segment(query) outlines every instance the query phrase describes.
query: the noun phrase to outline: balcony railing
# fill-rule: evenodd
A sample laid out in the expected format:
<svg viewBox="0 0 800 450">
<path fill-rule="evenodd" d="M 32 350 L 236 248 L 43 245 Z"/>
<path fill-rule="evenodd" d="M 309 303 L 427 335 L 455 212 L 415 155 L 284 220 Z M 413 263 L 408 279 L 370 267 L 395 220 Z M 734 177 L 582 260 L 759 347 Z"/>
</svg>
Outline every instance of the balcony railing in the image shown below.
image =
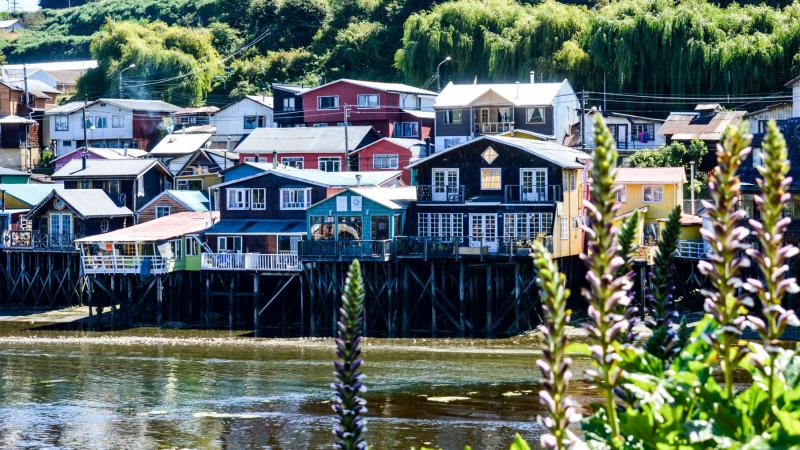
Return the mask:
<svg viewBox="0 0 800 450">
<path fill-rule="evenodd" d="M 473 255 L 484 256 L 527 256 L 532 246 L 532 241 L 541 240 L 549 251 L 552 251 L 552 236 L 541 236 L 537 238 L 511 237 L 462 236 L 458 237 L 435 237 L 399 236 L 394 239 L 394 253 L 399 258 L 450 259 L 457 259 L 463 256 Z"/>
<path fill-rule="evenodd" d="M 710 249 L 709 246 L 705 240 L 680 240 L 678 247 L 678 254 L 680 257 L 694 259 L 702 259 L 706 257 Z"/>
<path fill-rule="evenodd" d="M 476 132 L 480 134 L 497 134 L 507 132 L 512 130 L 515 128 L 515 124 L 512 122 L 476 122 Z"/>
<path fill-rule="evenodd" d="M 465 185 L 417 185 L 417 202 L 424 203 L 463 203 L 465 198 Z"/>
<path fill-rule="evenodd" d="M 563 200 L 562 195 L 562 185 L 506 185 L 504 192 L 505 203 L 552 203 Z"/>
<path fill-rule="evenodd" d="M 354 259 L 378 261 L 385 261 L 389 260 L 392 254 L 392 240 L 307 240 L 299 242 L 299 249 L 300 259 L 304 261 L 318 261 L 339 260 L 346 261 Z"/>
<path fill-rule="evenodd" d="M 257 271 L 280 272 L 297 272 L 301 270 L 301 267 L 297 252 L 285 252 L 276 254 L 248 253 L 202 253 L 201 270 L 226 271 Z"/>
<path fill-rule="evenodd" d="M 164 274 L 169 271 L 170 262 L 174 260 L 158 256 L 129 256 L 109 255 L 97 256 L 87 255 L 82 258 L 83 270 L 84 274 L 129 274 L 152 275 Z"/>
<path fill-rule="evenodd" d="M 78 237 L 71 234 L 55 234 L 41 233 L 37 231 L 20 231 L 4 230 L 2 236 L 2 247 L 8 249 L 39 251 L 68 252 L 77 251 L 74 244 L 74 239 Z"/>
</svg>

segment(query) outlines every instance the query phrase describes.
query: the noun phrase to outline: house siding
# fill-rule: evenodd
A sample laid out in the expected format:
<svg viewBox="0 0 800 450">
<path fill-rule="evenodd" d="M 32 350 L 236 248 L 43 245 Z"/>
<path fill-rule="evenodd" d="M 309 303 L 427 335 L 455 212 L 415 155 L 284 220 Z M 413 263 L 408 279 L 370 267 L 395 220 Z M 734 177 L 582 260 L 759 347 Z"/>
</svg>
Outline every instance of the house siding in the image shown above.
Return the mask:
<svg viewBox="0 0 800 450">
<path fill-rule="evenodd" d="M 228 150 L 233 150 L 242 138 L 250 134 L 252 129 L 244 129 L 244 116 L 265 116 L 265 127 L 269 128 L 273 126 L 274 120 L 273 109 L 246 97 L 233 104 L 221 110 L 212 116 L 212 122 L 216 127 L 216 131 L 212 141 L 226 145 L 228 136 L 231 138 L 231 148 Z"/>
<path fill-rule="evenodd" d="M 170 207 L 170 215 L 182 212 L 191 212 L 189 209 L 169 195 L 164 195 L 137 213 L 138 223 L 143 223 L 156 219 L 156 208 L 162 206 L 166 206 Z"/>
<path fill-rule="evenodd" d="M 275 124 L 279 127 L 292 127 L 300 125 L 304 125 L 304 116 L 303 99 L 300 95 L 278 88 L 273 88 L 274 108 L 274 118 Z M 284 110 L 283 105 L 283 101 L 288 98 L 295 98 L 295 109 L 291 111 Z"/>
<path fill-rule="evenodd" d="M 305 220 L 306 210 L 280 210 L 280 189 L 284 187 L 298 187 L 311 188 L 312 195 L 311 204 L 324 200 L 328 195 L 328 189 L 320 186 L 279 176 L 274 174 L 267 174 L 262 176 L 246 180 L 220 188 L 220 203 L 219 207 L 221 219 L 247 219 L 252 220 L 267 219 L 280 220 L 284 219 L 293 220 Z M 227 190 L 232 188 L 262 188 L 266 190 L 266 210 L 229 210 L 227 203 Z"/>
<path fill-rule="evenodd" d="M 358 167 L 358 171 L 383 171 L 402 170 L 402 180 L 405 185 L 411 185 L 411 175 L 410 171 L 407 167 L 411 161 L 412 154 L 411 150 L 388 141 L 380 141 L 368 146 L 357 153 Z M 373 168 L 374 159 L 376 155 L 398 155 L 398 169 L 377 169 Z"/>
<path fill-rule="evenodd" d="M 367 198 L 350 191 L 345 191 L 329 198 L 322 202 L 308 209 L 306 214 L 307 220 L 306 225 L 308 229 L 307 239 L 312 239 L 311 217 L 318 216 L 333 217 L 335 225 L 338 221 L 339 217 L 359 216 L 362 221 L 362 240 L 376 240 L 372 228 L 372 222 L 371 217 L 376 216 L 389 216 L 389 239 L 393 239 L 396 236 L 402 235 L 403 225 L 405 221 L 405 211 L 390 209 Z M 361 197 L 362 201 L 362 206 L 361 211 L 351 211 L 351 197 Z M 337 199 L 343 196 L 347 197 L 347 211 L 340 211 L 337 207 Z M 399 215 L 401 226 L 399 230 L 394 230 L 394 217 Z M 338 232 L 333 234 L 338 240 Z"/>
</svg>

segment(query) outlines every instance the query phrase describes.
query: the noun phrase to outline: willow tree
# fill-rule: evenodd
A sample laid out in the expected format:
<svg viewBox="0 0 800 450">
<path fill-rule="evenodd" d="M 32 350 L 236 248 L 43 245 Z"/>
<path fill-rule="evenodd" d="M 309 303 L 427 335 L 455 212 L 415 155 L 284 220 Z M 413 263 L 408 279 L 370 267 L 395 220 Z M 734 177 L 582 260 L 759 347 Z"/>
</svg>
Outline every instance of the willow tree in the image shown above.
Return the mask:
<svg viewBox="0 0 800 450">
<path fill-rule="evenodd" d="M 119 91 L 120 72 L 134 64 L 134 67 L 125 71 L 122 86 L 123 96 L 135 98 L 148 98 L 159 99 L 185 105 L 200 104 L 211 89 L 215 77 L 222 73 L 222 59 L 213 46 L 211 34 L 203 29 L 169 26 L 161 22 L 146 24 L 131 22 L 109 22 L 94 38 L 91 45 L 92 56 L 98 60 L 98 67 L 88 72 L 78 83 L 79 95 L 102 96 L 116 96 Z"/>
</svg>

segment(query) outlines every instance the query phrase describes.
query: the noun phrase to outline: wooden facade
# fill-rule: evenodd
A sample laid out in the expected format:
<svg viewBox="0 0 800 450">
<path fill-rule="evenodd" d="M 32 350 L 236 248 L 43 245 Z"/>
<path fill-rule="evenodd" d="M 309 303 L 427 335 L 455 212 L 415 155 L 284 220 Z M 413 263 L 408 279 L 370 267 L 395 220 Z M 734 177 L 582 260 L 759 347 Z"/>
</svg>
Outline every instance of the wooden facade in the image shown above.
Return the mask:
<svg viewBox="0 0 800 450">
<path fill-rule="evenodd" d="M 169 215 L 186 212 L 204 212 L 208 211 L 208 201 L 205 195 L 202 191 L 180 191 L 166 190 L 157 196 L 137 211 L 137 223 L 143 223 Z M 181 196 L 188 195 L 192 197 L 191 203 L 185 201 Z M 205 203 L 204 207 L 199 207 L 198 202 Z"/>
</svg>

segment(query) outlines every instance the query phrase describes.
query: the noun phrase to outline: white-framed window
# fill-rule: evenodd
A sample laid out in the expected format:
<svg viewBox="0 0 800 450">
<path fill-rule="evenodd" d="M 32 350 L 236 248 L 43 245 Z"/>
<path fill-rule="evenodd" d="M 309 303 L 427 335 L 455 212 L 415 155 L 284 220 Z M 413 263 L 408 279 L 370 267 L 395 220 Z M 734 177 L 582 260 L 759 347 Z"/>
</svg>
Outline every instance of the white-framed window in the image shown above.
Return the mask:
<svg viewBox="0 0 800 450">
<path fill-rule="evenodd" d="M 568 239 L 569 235 L 569 227 L 568 218 L 566 217 L 561 217 L 560 224 L 560 231 L 561 239 L 564 240 Z"/>
<path fill-rule="evenodd" d="M 308 208 L 311 203 L 311 188 L 284 188 L 280 190 L 280 210 L 299 210 Z"/>
<path fill-rule="evenodd" d="M 380 107 L 380 96 L 377 94 L 359 94 L 357 97 L 357 105 L 359 109 L 376 109 Z"/>
<path fill-rule="evenodd" d="M 169 206 L 155 206 L 155 217 L 156 219 L 170 215 L 171 211 L 171 207 Z"/>
<path fill-rule="evenodd" d="M 755 168 L 760 167 L 763 163 L 762 156 L 762 152 L 761 148 L 755 147 L 754 147 L 752 151 L 752 167 Z"/>
<path fill-rule="evenodd" d="M 282 102 L 284 111 L 294 111 L 295 109 L 295 100 L 297 100 L 293 97 L 287 97 L 289 98 L 284 98 Z"/>
<path fill-rule="evenodd" d="M 616 191 L 616 202 L 621 204 L 627 202 L 627 186 L 623 185 Z"/>
<path fill-rule="evenodd" d="M 546 120 L 545 111 L 545 107 L 527 107 L 526 110 L 526 124 L 543 124 Z"/>
<path fill-rule="evenodd" d="M 304 169 L 304 157 L 281 157 L 281 164 L 288 167 L 292 167 L 300 169 Z"/>
<path fill-rule="evenodd" d="M 218 236 L 217 241 L 218 248 L 218 252 L 223 253 L 241 253 L 242 249 L 242 236 Z"/>
<path fill-rule="evenodd" d="M 425 237 L 434 237 L 457 238 L 463 237 L 463 214 L 459 213 L 418 213 L 418 236 Z"/>
<path fill-rule="evenodd" d="M 540 236 L 546 236 L 551 234 L 553 217 L 553 213 L 543 213 L 508 213 L 504 214 L 504 237 L 518 239 L 527 239 L 536 238 Z"/>
<path fill-rule="evenodd" d="M 226 190 L 227 194 L 227 208 L 230 210 L 242 210 L 250 208 L 250 196 L 251 190 L 243 188 L 229 188 Z"/>
<path fill-rule="evenodd" d="M 247 156 L 245 157 L 244 158 L 244 162 L 257 162 L 259 161 L 259 157 L 257 156 Z"/>
<path fill-rule="evenodd" d="M 373 169 L 379 170 L 396 169 L 399 167 L 399 156 L 395 154 L 377 154 L 373 156 Z"/>
<path fill-rule="evenodd" d="M 317 109 L 322 110 L 339 109 L 339 96 L 317 96 Z"/>
<path fill-rule="evenodd" d="M 121 115 L 112 115 L 112 128 L 123 128 L 123 124 L 122 117 Z"/>
<path fill-rule="evenodd" d="M 52 235 L 72 235 L 72 214 L 68 213 L 51 213 L 49 218 L 50 222 L 49 233 Z"/>
<path fill-rule="evenodd" d="M 64 114 L 60 114 L 55 116 L 54 121 L 55 127 L 55 131 L 69 131 L 69 116 Z"/>
<path fill-rule="evenodd" d="M 260 128 L 265 126 L 265 116 L 248 115 L 243 117 L 243 129 L 251 129 Z"/>
<path fill-rule="evenodd" d="M 337 172 L 341 171 L 341 157 L 318 157 L 318 166 L 319 170 L 330 172 Z"/>
<path fill-rule="evenodd" d="M 448 109 L 443 111 L 444 119 L 444 124 L 462 124 L 462 109 Z"/>
<path fill-rule="evenodd" d="M 351 126 L 353 125 L 352 122 L 337 122 L 337 126 L 340 127 L 347 126 Z"/>
<path fill-rule="evenodd" d="M 184 239 L 185 251 L 186 256 L 198 256 L 200 253 L 200 246 L 196 239 L 192 237 L 188 237 Z"/>
<path fill-rule="evenodd" d="M 480 168 L 481 180 L 481 190 L 499 190 L 502 188 L 501 177 L 501 168 Z"/>
<path fill-rule="evenodd" d="M 266 189 L 262 188 L 256 188 L 251 190 L 251 204 L 253 210 L 266 210 Z"/>
<path fill-rule="evenodd" d="M 644 186 L 643 191 L 643 203 L 659 203 L 663 201 L 663 186 Z"/>
<path fill-rule="evenodd" d="M 91 180 L 85 179 L 79 179 L 78 184 L 80 189 L 91 189 L 92 185 Z"/>
<path fill-rule="evenodd" d="M 419 122 L 396 122 L 394 128 L 394 137 L 419 137 Z"/>
<path fill-rule="evenodd" d="M 314 123 L 313 126 L 315 128 L 321 128 L 329 126 L 326 124 L 328 123 Z"/>
<path fill-rule="evenodd" d="M 581 227 L 581 223 L 582 221 L 580 216 L 574 216 L 572 219 L 572 228 L 574 229 L 578 229 Z"/>
<path fill-rule="evenodd" d="M 188 180 L 177 180 L 176 183 L 177 190 L 189 190 L 189 185 Z"/>
<path fill-rule="evenodd" d="M 655 139 L 654 124 L 642 123 L 632 123 L 631 126 L 631 140 L 635 142 L 647 143 Z"/>
<path fill-rule="evenodd" d="M 449 148 L 460 144 L 462 139 L 458 138 L 444 138 L 444 149 Z"/>
<path fill-rule="evenodd" d="M 95 127 L 99 129 L 104 128 L 108 128 L 108 120 L 107 116 L 97 116 L 96 118 Z"/>
</svg>

